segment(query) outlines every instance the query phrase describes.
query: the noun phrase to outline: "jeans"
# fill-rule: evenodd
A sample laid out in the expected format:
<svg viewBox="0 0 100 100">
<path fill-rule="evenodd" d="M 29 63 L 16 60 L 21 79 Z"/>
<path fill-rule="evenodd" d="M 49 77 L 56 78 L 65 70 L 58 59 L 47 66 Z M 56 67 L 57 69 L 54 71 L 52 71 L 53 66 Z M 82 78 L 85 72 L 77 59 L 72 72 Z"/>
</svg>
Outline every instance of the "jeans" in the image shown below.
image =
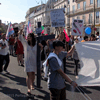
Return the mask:
<svg viewBox="0 0 100 100">
<path fill-rule="evenodd" d="M 5 55 L 0 55 L 0 72 L 4 71 L 3 70 L 3 65 L 4 63 L 2 62 L 6 61 L 4 68 L 4 70 L 7 70 L 10 60 L 9 58 L 9 54 Z"/>
</svg>

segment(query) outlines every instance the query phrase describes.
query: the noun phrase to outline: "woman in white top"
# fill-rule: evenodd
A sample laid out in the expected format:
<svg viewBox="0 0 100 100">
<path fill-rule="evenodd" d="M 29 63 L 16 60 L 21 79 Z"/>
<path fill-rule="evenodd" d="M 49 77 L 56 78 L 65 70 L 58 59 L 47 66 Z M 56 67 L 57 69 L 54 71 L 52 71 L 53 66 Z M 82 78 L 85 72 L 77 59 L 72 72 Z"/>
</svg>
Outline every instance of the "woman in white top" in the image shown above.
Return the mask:
<svg viewBox="0 0 100 100">
<path fill-rule="evenodd" d="M 19 33 L 19 38 L 23 45 L 24 49 L 24 53 L 25 61 L 24 60 L 25 68 L 26 73 L 27 71 L 27 76 L 26 81 L 28 88 L 28 94 L 32 93 L 31 92 L 31 89 L 34 89 L 33 84 L 35 78 L 36 66 L 36 56 L 37 52 L 36 54 L 37 48 L 36 41 L 35 37 L 33 33 L 29 33 L 27 38 L 27 42 L 25 39 L 22 34 L 22 29 Z"/>
</svg>

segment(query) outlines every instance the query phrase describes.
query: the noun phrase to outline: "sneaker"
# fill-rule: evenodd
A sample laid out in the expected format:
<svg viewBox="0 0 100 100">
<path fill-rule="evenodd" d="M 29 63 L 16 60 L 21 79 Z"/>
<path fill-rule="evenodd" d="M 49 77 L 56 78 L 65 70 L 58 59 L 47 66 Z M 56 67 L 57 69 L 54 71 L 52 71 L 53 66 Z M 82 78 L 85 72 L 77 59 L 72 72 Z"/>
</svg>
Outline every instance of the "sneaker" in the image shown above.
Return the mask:
<svg viewBox="0 0 100 100">
<path fill-rule="evenodd" d="M 7 74 L 11 73 L 9 71 L 5 70 L 3 71 Z"/>
<path fill-rule="evenodd" d="M 49 79 L 46 77 L 42 77 L 44 81 L 47 81 Z"/>
<path fill-rule="evenodd" d="M 25 65 L 21 64 L 22 67 L 25 67 L 23 66 Z"/>
</svg>

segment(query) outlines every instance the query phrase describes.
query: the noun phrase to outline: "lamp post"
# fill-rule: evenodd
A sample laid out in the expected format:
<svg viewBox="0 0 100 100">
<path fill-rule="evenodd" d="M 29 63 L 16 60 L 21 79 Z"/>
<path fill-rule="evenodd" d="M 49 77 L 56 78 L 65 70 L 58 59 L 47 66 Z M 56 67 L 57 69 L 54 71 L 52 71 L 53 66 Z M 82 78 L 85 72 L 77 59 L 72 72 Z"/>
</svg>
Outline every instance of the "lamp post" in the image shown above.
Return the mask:
<svg viewBox="0 0 100 100">
<path fill-rule="evenodd" d="M 95 0 L 94 1 L 94 29 L 95 29 Z M 94 34 L 95 34 L 95 30 L 94 30 Z"/>
<path fill-rule="evenodd" d="M 70 34 L 70 0 L 67 1 L 67 6 L 69 9 L 67 9 L 68 10 L 68 20 L 67 21 L 68 21 L 67 23 L 69 24 L 68 26 L 69 26 L 68 28 L 68 34 Z M 68 21 L 69 20 L 69 21 Z"/>
</svg>

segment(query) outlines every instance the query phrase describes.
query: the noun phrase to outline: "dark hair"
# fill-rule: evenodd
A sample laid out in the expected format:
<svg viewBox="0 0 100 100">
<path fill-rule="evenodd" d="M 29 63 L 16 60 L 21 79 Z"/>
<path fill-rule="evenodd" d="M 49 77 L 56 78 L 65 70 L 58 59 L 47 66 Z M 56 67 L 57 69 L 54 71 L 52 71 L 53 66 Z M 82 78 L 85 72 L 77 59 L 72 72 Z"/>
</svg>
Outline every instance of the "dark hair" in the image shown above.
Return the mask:
<svg viewBox="0 0 100 100">
<path fill-rule="evenodd" d="M 84 40 L 88 39 L 88 36 L 84 36 Z"/>
<path fill-rule="evenodd" d="M 29 33 L 28 36 L 29 34 L 31 38 L 32 36 L 32 46 L 35 46 L 36 42 L 36 39 L 33 33 Z M 29 46 L 30 45 L 30 41 L 28 41 Z"/>
<path fill-rule="evenodd" d="M 91 34 L 91 37 L 95 38 L 95 35 L 93 34 Z"/>
<path fill-rule="evenodd" d="M 53 40 L 53 47 L 55 50 L 55 47 L 59 47 L 60 46 L 64 48 L 65 44 L 64 46 L 64 43 L 59 40 L 55 40 L 54 42 Z"/>
<path fill-rule="evenodd" d="M 98 32 L 95 34 L 99 35 L 99 32 Z"/>
</svg>

